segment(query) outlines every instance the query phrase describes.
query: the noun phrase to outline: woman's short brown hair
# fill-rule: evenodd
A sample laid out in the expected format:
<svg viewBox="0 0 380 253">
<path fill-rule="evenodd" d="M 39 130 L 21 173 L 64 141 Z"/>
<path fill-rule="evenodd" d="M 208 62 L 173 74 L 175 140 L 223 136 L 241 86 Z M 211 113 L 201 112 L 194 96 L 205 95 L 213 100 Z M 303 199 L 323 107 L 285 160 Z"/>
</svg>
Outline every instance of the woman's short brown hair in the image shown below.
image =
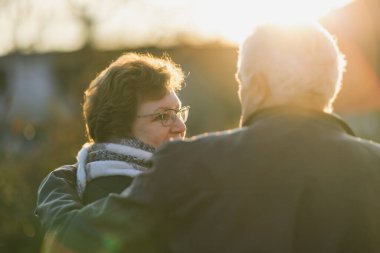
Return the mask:
<svg viewBox="0 0 380 253">
<path fill-rule="evenodd" d="M 150 100 L 161 99 L 173 89 L 176 93 L 181 89 L 184 78 L 184 74 L 180 67 L 173 62 L 169 57 L 158 58 L 148 54 L 126 53 L 114 61 L 93 80 L 86 91 L 84 97 L 83 112 L 86 125 L 87 135 L 90 141 L 99 142 L 107 142 L 114 138 L 121 138 L 130 137 L 132 128 L 136 115 L 138 104 L 143 101 Z"/>
</svg>

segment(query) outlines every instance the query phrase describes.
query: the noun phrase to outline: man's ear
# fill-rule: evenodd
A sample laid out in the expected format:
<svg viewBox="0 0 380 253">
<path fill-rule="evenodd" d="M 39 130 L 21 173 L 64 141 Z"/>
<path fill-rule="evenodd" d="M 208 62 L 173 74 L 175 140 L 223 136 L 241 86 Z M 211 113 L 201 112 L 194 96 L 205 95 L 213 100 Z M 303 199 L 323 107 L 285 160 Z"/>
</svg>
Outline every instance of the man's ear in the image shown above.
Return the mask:
<svg viewBox="0 0 380 253">
<path fill-rule="evenodd" d="M 262 106 L 268 97 L 269 95 L 269 87 L 267 78 L 265 74 L 261 73 L 258 73 L 253 76 L 252 77 L 250 81 L 250 86 L 252 89 L 251 94 L 256 98 L 255 105 L 258 108 Z"/>
<path fill-rule="evenodd" d="M 243 119 L 249 116 L 255 111 L 263 106 L 269 96 L 270 91 L 268 83 L 267 78 L 264 73 L 257 73 L 250 78 L 248 83 L 245 84 L 240 87 L 240 94 L 242 106 L 242 113 Z"/>
</svg>

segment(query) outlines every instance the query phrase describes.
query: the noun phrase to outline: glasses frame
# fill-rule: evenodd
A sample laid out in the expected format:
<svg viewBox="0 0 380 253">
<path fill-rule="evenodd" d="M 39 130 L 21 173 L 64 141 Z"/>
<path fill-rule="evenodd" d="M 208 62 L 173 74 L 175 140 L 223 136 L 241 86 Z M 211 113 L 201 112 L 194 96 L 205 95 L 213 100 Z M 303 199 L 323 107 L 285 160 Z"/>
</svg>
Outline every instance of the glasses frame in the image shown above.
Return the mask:
<svg viewBox="0 0 380 253">
<path fill-rule="evenodd" d="M 142 118 L 156 116 L 160 116 L 160 121 L 162 125 L 162 126 L 166 127 L 170 126 L 175 123 L 176 120 L 178 119 L 182 121 L 184 124 L 187 120 L 190 107 L 191 106 L 184 106 L 178 109 L 167 109 L 162 112 L 155 113 L 142 115 L 137 115 L 137 118 Z M 165 124 L 164 121 L 164 114 L 169 111 L 173 111 L 176 113 L 171 116 L 171 120 L 169 124 Z M 178 115 L 183 112 L 187 112 L 185 119 L 181 119 L 183 118 Z"/>
</svg>

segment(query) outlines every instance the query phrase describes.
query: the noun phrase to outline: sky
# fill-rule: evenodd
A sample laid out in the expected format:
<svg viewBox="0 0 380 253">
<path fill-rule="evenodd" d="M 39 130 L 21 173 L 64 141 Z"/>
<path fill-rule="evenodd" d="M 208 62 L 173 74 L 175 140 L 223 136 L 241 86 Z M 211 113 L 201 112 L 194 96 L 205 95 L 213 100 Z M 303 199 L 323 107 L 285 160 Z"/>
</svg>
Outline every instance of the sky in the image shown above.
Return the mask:
<svg viewBox="0 0 380 253">
<path fill-rule="evenodd" d="M 15 51 L 28 52 L 70 51 L 81 48 L 87 43 L 101 49 L 114 49 L 122 47 L 135 48 L 149 46 L 171 46 L 180 43 L 200 43 L 217 40 L 229 44 L 238 44 L 257 24 L 268 21 L 283 23 L 290 23 L 316 20 L 330 11 L 349 4 L 352 0 L 223 0 L 87 0 L 0 0 L 0 57 Z"/>
</svg>

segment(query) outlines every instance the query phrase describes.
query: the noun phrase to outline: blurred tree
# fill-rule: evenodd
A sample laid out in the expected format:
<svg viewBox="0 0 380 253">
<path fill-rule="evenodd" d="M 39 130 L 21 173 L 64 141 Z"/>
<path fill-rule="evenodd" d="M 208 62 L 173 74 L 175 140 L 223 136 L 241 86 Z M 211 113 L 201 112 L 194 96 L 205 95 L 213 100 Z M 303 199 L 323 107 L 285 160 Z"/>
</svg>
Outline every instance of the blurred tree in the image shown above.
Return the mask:
<svg viewBox="0 0 380 253">
<path fill-rule="evenodd" d="M 89 12 L 88 7 L 89 6 L 84 3 L 76 0 L 67 0 L 70 10 L 73 14 L 76 19 L 81 23 L 84 28 L 83 30 L 84 32 L 83 37 L 84 35 L 84 47 L 87 48 L 92 48 L 93 46 L 94 37 L 95 21 L 95 17 Z"/>
</svg>

